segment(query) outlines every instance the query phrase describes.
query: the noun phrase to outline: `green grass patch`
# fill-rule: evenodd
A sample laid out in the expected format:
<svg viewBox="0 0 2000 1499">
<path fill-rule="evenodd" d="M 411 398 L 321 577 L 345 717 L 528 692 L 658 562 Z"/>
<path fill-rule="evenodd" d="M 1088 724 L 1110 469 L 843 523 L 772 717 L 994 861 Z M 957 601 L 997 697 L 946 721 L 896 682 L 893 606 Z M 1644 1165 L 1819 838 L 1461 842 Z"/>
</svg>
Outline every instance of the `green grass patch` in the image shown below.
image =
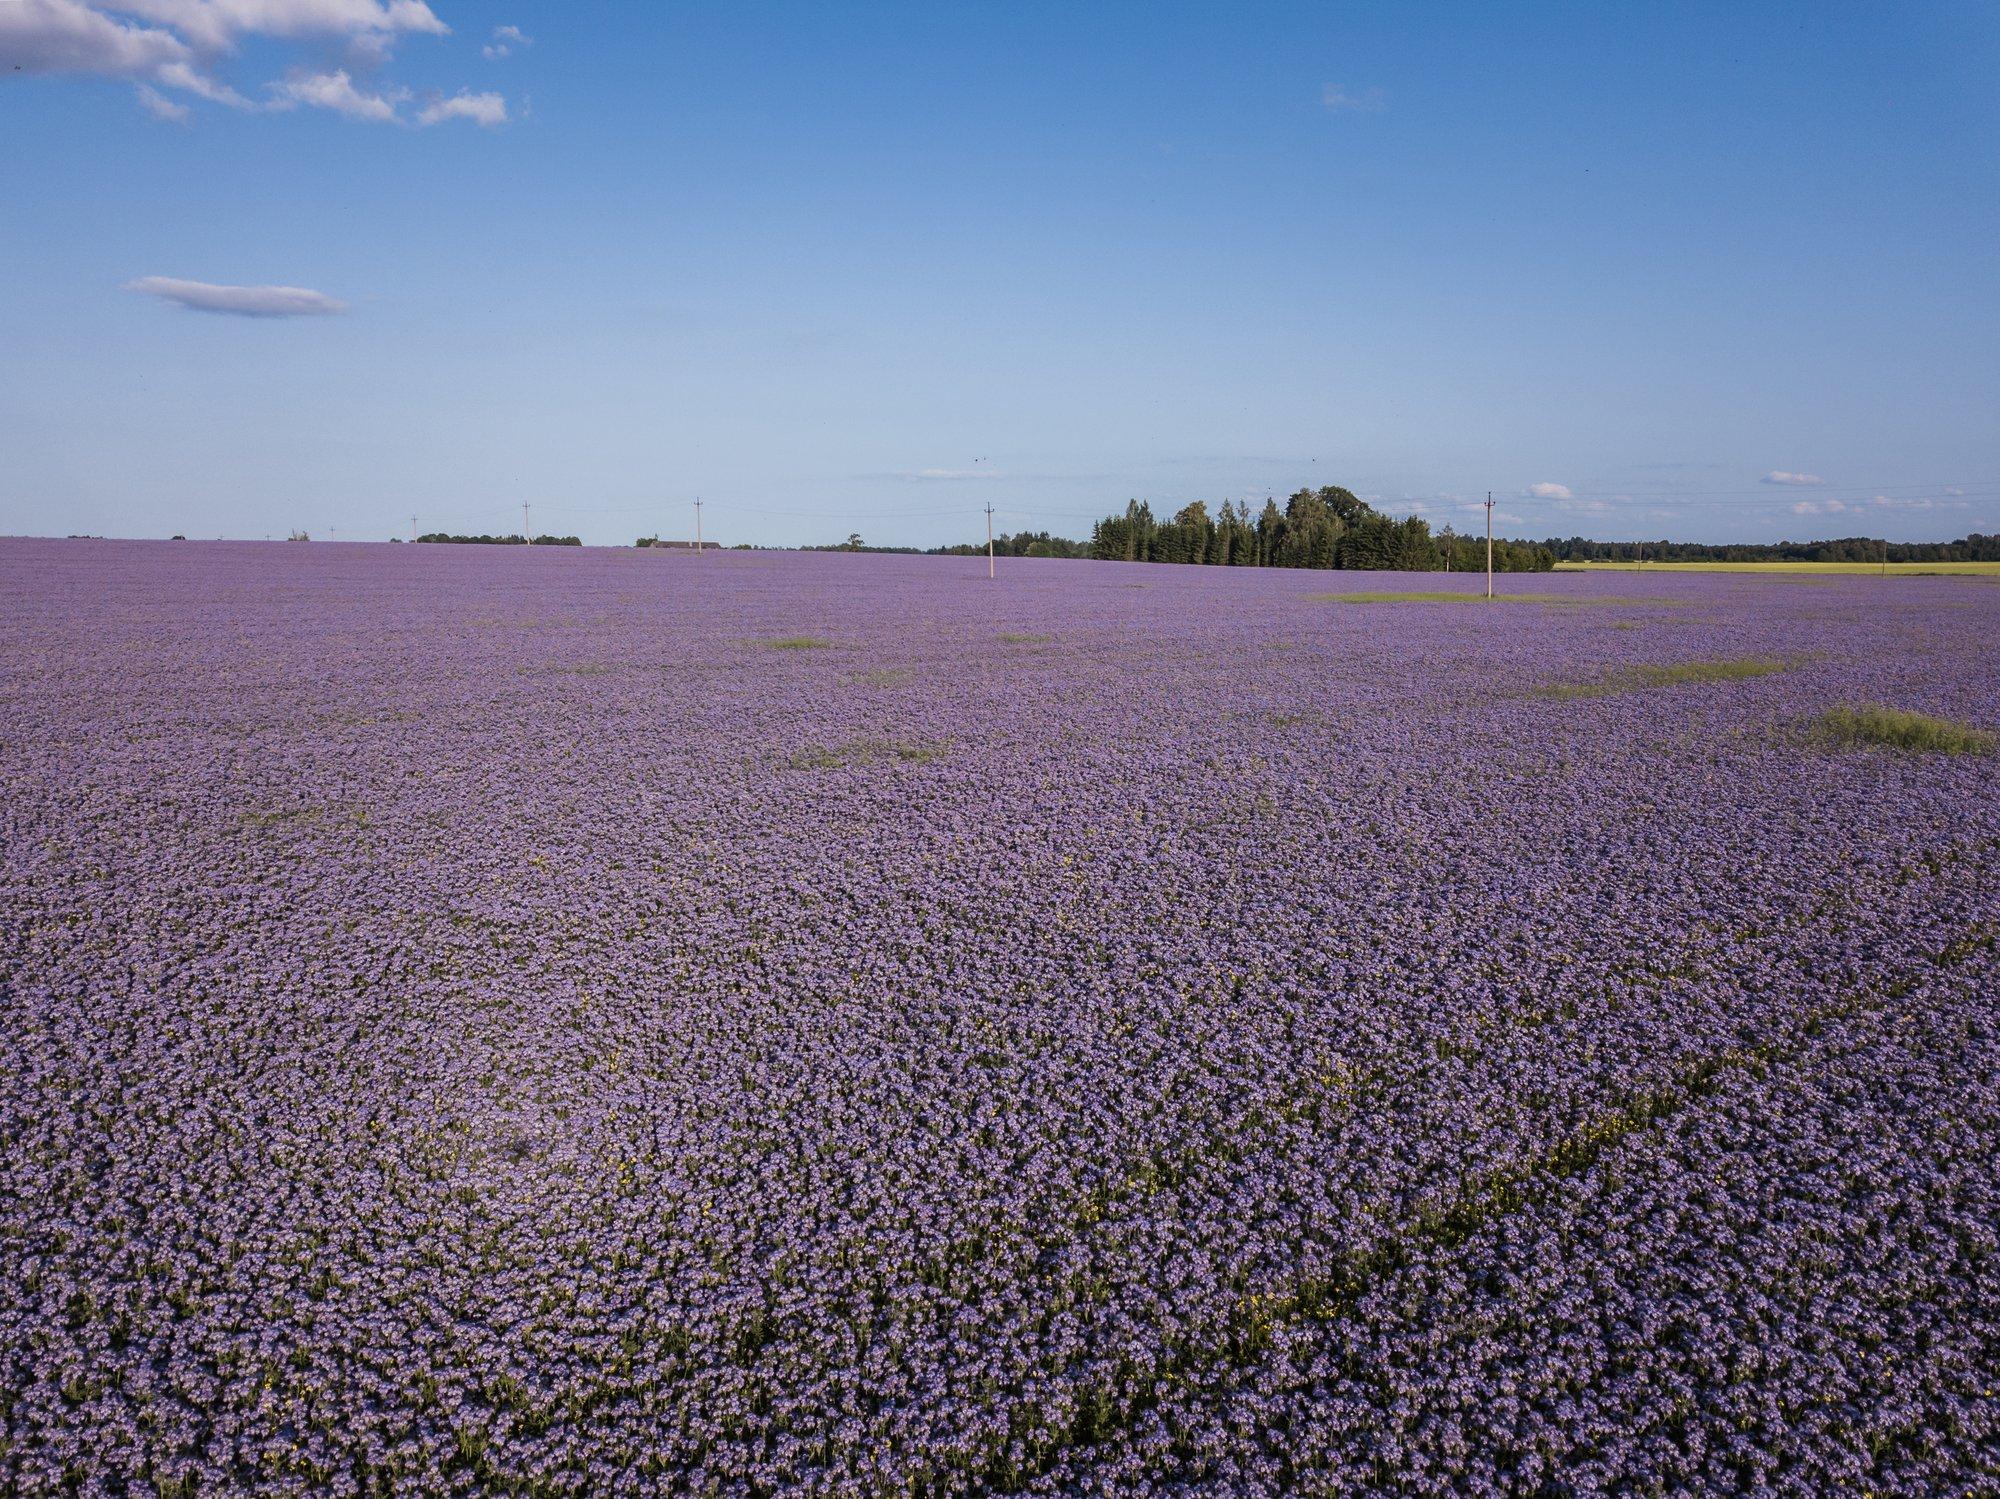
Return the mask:
<svg viewBox="0 0 2000 1499">
<path fill-rule="evenodd" d="M 1948 719 L 1877 705 L 1829 708 L 1813 722 L 1813 733 L 1819 740 L 1841 747 L 1878 747 L 1913 753 L 1975 754 L 1991 752 L 1995 744 L 1995 735 Z"/>
<path fill-rule="evenodd" d="M 852 684 L 880 687 L 896 686 L 908 681 L 913 674 L 909 667 L 869 668 L 850 674 L 847 680 Z"/>
<path fill-rule="evenodd" d="M 1002 632 L 998 637 L 1001 642 L 1012 644 L 1031 644 L 1046 643 L 1052 640 L 1053 636 L 1047 634 Z"/>
<path fill-rule="evenodd" d="M 775 638 L 759 642 L 763 647 L 774 650 L 795 651 L 831 648 L 833 641 L 819 637 L 802 635 Z"/>
<path fill-rule="evenodd" d="M 1588 698 L 1629 691 L 1743 680 L 1771 675 L 1786 669 L 1785 662 L 1763 658 L 1748 657 L 1661 665 L 1637 665 L 1625 667 L 1595 682 L 1556 685 L 1542 690 L 1538 695 L 1560 701 Z"/>
</svg>

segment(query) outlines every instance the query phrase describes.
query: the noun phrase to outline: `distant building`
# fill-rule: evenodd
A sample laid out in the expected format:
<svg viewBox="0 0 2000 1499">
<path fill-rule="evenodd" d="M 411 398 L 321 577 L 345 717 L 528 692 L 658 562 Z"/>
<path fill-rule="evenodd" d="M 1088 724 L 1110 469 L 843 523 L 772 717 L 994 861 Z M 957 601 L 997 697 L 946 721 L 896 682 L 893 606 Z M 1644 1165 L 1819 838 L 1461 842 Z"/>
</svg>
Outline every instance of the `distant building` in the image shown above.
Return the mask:
<svg viewBox="0 0 2000 1499">
<path fill-rule="evenodd" d="M 715 550 L 720 548 L 720 543 L 704 541 L 698 544 L 694 541 L 665 539 L 654 537 L 640 537 L 636 542 L 637 547 L 658 549 L 691 551 L 696 550 Z"/>
</svg>

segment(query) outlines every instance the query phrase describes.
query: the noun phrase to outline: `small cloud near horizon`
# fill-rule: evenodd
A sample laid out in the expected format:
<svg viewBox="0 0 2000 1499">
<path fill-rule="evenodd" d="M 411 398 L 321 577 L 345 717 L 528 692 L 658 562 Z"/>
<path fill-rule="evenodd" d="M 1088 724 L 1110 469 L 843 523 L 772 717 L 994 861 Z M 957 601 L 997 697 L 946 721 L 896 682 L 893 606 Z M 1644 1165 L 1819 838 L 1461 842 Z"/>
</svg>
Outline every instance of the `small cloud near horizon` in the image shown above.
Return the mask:
<svg viewBox="0 0 2000 1499">
<path fill-rule="evenodd" d="M 127 283 L 125 289 L 161 299 L 192 311 L 265 319 L 331 315 L 346 311 L 347 303 L 314 290 L 276 285 L 250 286 L 224 285 L 150 275 Z"/>
<path fill-rule="evenodd" d="M 1967 508 L 1963 498 L 1940 498 L 1923 497 L 1899 498 L 1878 494 L 1871 501 L 1876 507 L 1895 509 L 1927 511 L 1937 509 L 1962 509 Z M 1962 495 L 1962 490 L 1946 489 L 1946 496 Z"/>
<path fill-rule="evenodd" d="M 927 468 L 898 475 L 908 480 L 927 481 L 981 480 L 1005 477 L 1003 471 L 985 468 L 956 469 L 940 468 Z"/>
<path fill-rule="evenodd" d="M 1528 493 L 1535 498 L 1558 500 L 1569 500 L 1573 498 L 1573 491 L 1566 485 L 1553 482 L 1540 482 L 1529 485 Z"/>
<path fill-rule="evenodd" d="M 1844 513 L 1859 508 L 1837 499 L 1829 499 L 1824 501 L 1803 500 L 1795 503 L 1790 507 L 1792 513 L 1801 516 Z"/>
<path fill-rule="evenodd" d="M 1767 473 L 1760 482 L 1768 485 L 1798 487 L 1809 487 L 1822 486 L 1827 482 L 1817 474 L 1774 470 Z"/>
</svg>

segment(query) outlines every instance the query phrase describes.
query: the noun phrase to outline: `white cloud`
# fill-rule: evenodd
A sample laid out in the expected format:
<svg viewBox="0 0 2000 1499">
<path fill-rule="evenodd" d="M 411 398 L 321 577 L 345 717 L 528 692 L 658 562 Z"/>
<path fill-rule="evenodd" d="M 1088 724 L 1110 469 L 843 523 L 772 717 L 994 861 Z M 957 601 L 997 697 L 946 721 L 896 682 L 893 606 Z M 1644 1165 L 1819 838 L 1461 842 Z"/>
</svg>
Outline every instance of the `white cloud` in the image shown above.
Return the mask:
<svg viewBox="0 0 2000 1499">
<path fill-rule="evenodd" d="M 168 30 L 122 23 L 77 0 L 0 0 L 0 64 L 9 70 L 36 73 L 79 73 L 141 78 L 151 77 L 168 64 L 186 62 L 192 54 L 187 44 Z"/>
<path fill-rule="evenodd" d="M 1328 83 L 1323 86 L 1322 101 L 1325 108 L 1333 112 L 1378 112 L 1386 108 L 1386 95 L 1380 87 L 1372 87 L 1358 91 L 1350 91 L 1340 84 Z"/>
<path fill-rule="evenodd" d="M 1761 482 L 1768 485 L 1802 487 L 1822 486 L 1827 482 L 1821 477 L 1815 474 L 1773 470 L 1766 474 Z"/>
<path fill-rule="evenodd" d="M 1563 484 L 1551 482 L 1541 482 L 1529 485 L 1528 493 L 1532 496 L 1543 499 L 1568 500 L 1573 497 L 1571 489 Z"/>
<path fill-rule="evenodd" d="M 330 73 L 305 75 L 269 85 L 272 96 L 270 108 L 284 110 L 301 104 L 330 110 L 352 119 L 376 122 L 393 122 L 398 118 L 396 105 L 409 95 L 401 92 L 391 95 L 366 93 L 356 88 L 345 69 Z"/>
<path fill-rule="evenodd" d="M 128 282 L 126 289 L 161 298 L 191 310 L 248 317 L 273 318 L 325 315 L 343 312 L 347 304 L 317 291 L 285 286 L 233 286 L 154 276 Z"/>
<path fill-rule="evenodd" d="M 449 29 L 424 0 L 0 0 L 0 71 L 125 77 L 149 88 L 140 101 L 159 118 L 185 119 L 186 107 L 161 91 L 176 91 L 241 110 L 259 107 L 217 76 L 217 64 L 250 38 L 338 43 L 349 57 L 371 65 L 386 60 L 400 35 L 446 35 Z M 282 110 L 299 103 L 319 104 L 355 118 L 378 120 L 394 116 L 393 103 L 409 95 L 398 90 L 341 92 L 335 85 L 348 74 L 323 72 L 272 87 L 272 108 Z"/>
<path fill-rule="evenodd" d="M 1955 486 L 1946 486 L 1943 493 L 1948 496 L 1957 497 L 1963 496 L 1966 492 L 1963 488 Z"/>
<path fill-rule="evenodd" d="M 1567 513 L 1598 515 L 1607 514 L 1613 507 L 1607 502 L 1600 499 L 1583 499 L 1569 498 L 1556 501 L 1556 508 Z"/>
<path fill-rule="evenodd" d="M 198 49 L 213 52 L 231 51 L 243 37 L 392 37 L 401 33 L 446 35 L 450 28 L 421 0 L 277 0 L 96 0 L 103 9 L 132 15 L 170 28 Z"/>
<path fill-rule="evenodd" d="M 1830 499 L 1823 501 L 1806 500 L 1794 503 L 1790 508 L 1792 513 L 1803 516 L 1810 515 L 1845 513 L 1858 507 L 1836 499 Z"/>
<path fill-rule="evenodd" d="M 176 123 L 184 123 L 192 117 L 192 111 L 188 106 L 172 101 L 147 84 L 140 84 L 137 88 L 137 95 L 142 106 L 158 119 Z"/>
<path fill-rule="evenodd" d="M 915 480 L 980 480 L 1004 477 L 1001 471 L 985 468 L 957 469 L 927 468 L 904 474 L 900 477 Z"/>
<path fill-rule="evenodd" d="M 499 93 L 474 94 L 462 90 L 457 96 L 435 100 L 423 108 L 416 118 L 420 125 L 428 126 L 459 118 L 467 119 L 488 128 L 505 123 L 508 117 L 505 101 Z"/>
<path fill-rule="evenodd" d="M 489 60 L 497 60 L 507 57 L 516 48 L 525 48 L 533 44 L 533 39 L 524 34 L 517 26 L 501 25 L 493 29 L 491 40 L 482 49 L 482 55 Z"/>
</svg>

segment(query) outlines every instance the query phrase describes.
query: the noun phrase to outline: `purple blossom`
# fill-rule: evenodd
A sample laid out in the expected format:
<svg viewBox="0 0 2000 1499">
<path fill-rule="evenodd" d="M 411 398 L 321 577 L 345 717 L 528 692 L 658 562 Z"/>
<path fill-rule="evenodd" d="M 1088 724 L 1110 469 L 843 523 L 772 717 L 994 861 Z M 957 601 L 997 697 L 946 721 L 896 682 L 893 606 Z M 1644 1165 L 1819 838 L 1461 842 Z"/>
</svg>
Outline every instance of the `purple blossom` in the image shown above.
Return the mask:
<svg viewBox="0 0 2000 1499">
<path fill-rule="evenodd" d="M 0 1487 L 12 1492 L 641 1494 L 1978 1492 L 1995 1477 L 2000 1381 L 2000 789 L 1991 759 L 1830 749 L 1801 729 L 1828 706 L 1879 701 L 1996 727 L 2000 590 L 1979 579 L 1507 578 L 1501 588 L 1558 602 L 1334 604 L 1370 576 L 1014 560 L 989 584 L 982 559 L 456 548 L 2 542 L 0 593 Z M 1743 657 L 1783 664 L 1768 675 L 1674 685 L 1630 670 Z"/>
</svg>

